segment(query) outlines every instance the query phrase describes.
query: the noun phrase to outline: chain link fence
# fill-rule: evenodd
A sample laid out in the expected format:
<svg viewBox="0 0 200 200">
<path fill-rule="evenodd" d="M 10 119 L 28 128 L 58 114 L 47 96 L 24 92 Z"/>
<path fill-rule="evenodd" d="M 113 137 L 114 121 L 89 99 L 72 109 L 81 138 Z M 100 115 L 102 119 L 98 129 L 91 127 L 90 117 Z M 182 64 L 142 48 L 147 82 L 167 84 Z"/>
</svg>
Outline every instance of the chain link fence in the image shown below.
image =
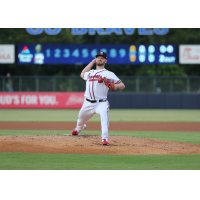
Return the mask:
<svg viewBox="0 0 200 200">
<path fill-rule="evenodd" d="M 3 92 L 9 91 L 20 92 L 80 92 L 85 92 L 86 82 L 79 77 L 81 76 L 59 76 L 61 77 L 55 76 L 13 76 L 9 78 L 5 76 L 0 76 L 0 91 Z M 200 77 L 195 76 L 181 77 L 173 77 L 171 76 L 167 77 L 163 77 L 147 76 L 149 77 L 141 76 L 119 76 L 119 77 L 125 85 L 125 89 L 121 91 L 117 90 L 116 92 L 121 93 L 200 93 Z"/>
</svg>

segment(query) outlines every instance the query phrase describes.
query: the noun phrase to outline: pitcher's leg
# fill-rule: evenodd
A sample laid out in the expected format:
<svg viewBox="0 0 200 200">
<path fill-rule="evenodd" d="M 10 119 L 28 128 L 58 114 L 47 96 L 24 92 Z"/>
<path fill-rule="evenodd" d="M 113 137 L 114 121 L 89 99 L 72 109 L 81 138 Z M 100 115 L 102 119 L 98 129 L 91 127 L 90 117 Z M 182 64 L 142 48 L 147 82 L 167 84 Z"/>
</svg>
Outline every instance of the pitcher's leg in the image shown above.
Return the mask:
<svg viewBox="0 0 200 200">
<path fill-rule="evenodd" d="M 109 122 L 109 118 L 108 114 L 109 108 L 109 103 L 107 102 L 100 102 L 96 110 L 96 113 L 100 115 L 101 121 L 102 138 L 102 140 L 106 139 L 104 140 L 108 141 L 108 136 L 109 136 L 108 132 Z"/>
<path fill-rule="evenodd" d="M 94 115 L 94 112 L 92 108 L 89 104 L 88 105 L 87 103 L 83 105 L 79 113 L 77 123 L 76 129 L 79 134 L 86 126 L 87 121 Z"/>
</svg>

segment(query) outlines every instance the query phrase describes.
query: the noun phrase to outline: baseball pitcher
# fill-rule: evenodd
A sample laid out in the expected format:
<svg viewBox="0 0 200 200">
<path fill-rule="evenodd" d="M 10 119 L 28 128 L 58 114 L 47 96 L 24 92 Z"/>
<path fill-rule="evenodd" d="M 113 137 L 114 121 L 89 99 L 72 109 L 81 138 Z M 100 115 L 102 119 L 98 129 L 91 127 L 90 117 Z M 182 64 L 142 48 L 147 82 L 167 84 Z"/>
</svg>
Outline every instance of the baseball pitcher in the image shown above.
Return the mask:
<svg viewBox="0 0 200 200">
<path fill-rule="evenodd" d="M 119 89 L 121 90 L 125 88 L 125 86 L 122 82 L 114 73 L 109 71 L 105 69 L 105 65 L 107 62 L 107 56 L 105 52 L 99 52 L 95 57 L 95 59 L 90 62 L 83 70 L 80 75 L 86 82 L 85 100 L 81 109 L 78 116 L 77 124 L 76 128 L 72 131 L 72 135 L 77 135 L 86 128 L 86 124 L 89 119 L 95 114 L 99 114 L 101 119 L 102 141 L 102 145 L 109 145 L 108 139 L 109 133 L 108 135 L 109 119 L 108 113 L 109 109 L 109 103 L 107 99 L 107 94 L 109 89 L 112 91 Z M 96 64 L 96 70 L 91 70 L 95 62 Z"/>
</svg>

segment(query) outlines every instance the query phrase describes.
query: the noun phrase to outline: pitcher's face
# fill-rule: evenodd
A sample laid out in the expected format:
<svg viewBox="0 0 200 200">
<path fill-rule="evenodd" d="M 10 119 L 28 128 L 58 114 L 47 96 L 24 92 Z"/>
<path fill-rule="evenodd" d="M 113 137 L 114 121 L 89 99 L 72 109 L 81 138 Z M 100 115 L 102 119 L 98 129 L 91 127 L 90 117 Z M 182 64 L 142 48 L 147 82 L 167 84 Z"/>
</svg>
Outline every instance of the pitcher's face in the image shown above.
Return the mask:
<svg viewBox="0 0 200 200">
<path fill-rule="evenodd" d="M 97 58 L 96 56 L 96 63 L 99 67 L 100 66 L 106 65 L 104 64 L 108 61 L 102 56 L 98 56 Z"/>
</svg>

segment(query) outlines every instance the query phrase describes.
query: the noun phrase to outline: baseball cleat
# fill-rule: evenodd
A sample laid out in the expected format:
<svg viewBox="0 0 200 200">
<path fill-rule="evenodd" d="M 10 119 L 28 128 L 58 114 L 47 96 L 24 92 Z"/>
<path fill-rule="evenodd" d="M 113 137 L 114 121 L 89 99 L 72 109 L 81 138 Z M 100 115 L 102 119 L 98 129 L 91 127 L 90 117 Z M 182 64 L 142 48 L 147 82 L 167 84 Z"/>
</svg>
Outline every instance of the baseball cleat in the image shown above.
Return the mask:
<svg viewBox="0 0 200 200">
<path fill-rule="evenodd" d="M 103 139 L 102 141 L 102 145 L 109 145 L 108 141 L 105 140 L 107 139 Z"/>
<path fill-rule="evenodd" d="M 72 132 L 72 135 L 78 135 L 78 133 L 76 129 L 75 128 Z"/>
<path fill-rule="evenodd" d="M 72 135 L 78 135 L 79 133 L 75 128 L 72 132 Z M 83 127 L 83 128 L 80 132 L 82 131 L 87 127 L 85 123 Z"/>
</svg>

